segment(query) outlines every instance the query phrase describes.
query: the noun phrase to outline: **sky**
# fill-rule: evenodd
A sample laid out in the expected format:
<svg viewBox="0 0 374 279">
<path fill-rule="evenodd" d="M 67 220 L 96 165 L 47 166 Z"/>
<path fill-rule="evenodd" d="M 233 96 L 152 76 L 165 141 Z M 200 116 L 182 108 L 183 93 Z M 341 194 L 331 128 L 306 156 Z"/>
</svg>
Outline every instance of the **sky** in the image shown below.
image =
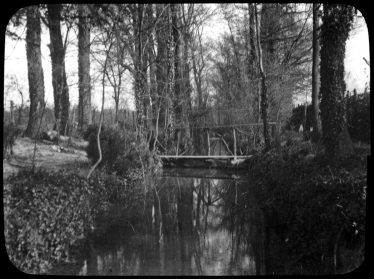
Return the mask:
<svg viewBox="0 0 374 279">
<path fill-rule="evenodd" d="M 353 32 L 351 32 L 346 44 L 345 75 L 347 90 L 352 91 L 355 87 L 358 92 L 362 92 L 370 79 L 370 68 L 363 59 L 363 57 L 370 61 L 369 52 L 369 45 L 368 30 L 364 19 L 358 17 L 358 28 Z M 24 98 L 28 100 L 27 62 L 26 57 L 25 41 L 16 41 L 10 40 L 7 36 L 5 46 L 5 59 L 4 70 L 5 76 L 16 76 L 24 92 Z M 69 41 L 73 42 L 68 45 L 66 56 L 66 69 L 69 88 L 70 102 L 73 106 L 78 104 L 78 89 L 77 85 L 78 79 L 78 56 L 76 41 L 76 31 L 72 30 L 69 34 Z M 42 33 L 42 63 L 44 71 L 45 95 L 47 104 L 52 106 L 53 102 L 53 95 L 51 71 L 50 52 L 47 46 L 50 42 L 48 29 L 43 28 Z M 219 13 L 212 17 L 203 30 L 203 36 L 208 40 L 217 40 L 222 33 L 228 30 L 227 24 Z M 126 105 L 133 109 L 132 83 L 128 78 L 123 92 L 128 100 Z M 94 106 L 101 107 L 101 89 L 98 82 L 92 92 L 92 102 Z M 16 103 L 14 104 L 19 104 L 21 99 L 18 93 L 14 91 L 9 91 L 8 94 L 4 94 L 4 103 L 8 109 L 10 99 Z M 19 35 L 25 37 L 25 27 L 17 31 Z M 112 97 L 107 99 L 106 107 L 114 104 Z M 9 80 L 5 77 L 4 84 L 6 92 Z M 112 94 L 110 87 L 106 91 L 107 98 Z M 91 66 L 91 78 L 95 79 L 93 66 Z M 100 79 L 100 76 L 95 77 Z"/>
</svg>

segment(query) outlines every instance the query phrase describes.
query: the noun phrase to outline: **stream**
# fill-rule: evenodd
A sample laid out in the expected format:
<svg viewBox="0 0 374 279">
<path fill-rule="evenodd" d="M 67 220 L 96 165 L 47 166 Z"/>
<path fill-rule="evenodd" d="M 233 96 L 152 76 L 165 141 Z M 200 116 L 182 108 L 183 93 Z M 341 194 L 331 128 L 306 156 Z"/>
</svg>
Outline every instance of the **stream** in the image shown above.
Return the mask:
<svg viewBox="0 0 374 279">
<path fill-rule="evenodd" d="M 121 219 L 107 228 L 104 234 L 91 236 L 78 262 L 70 266 L 65 264 L 57 274 L 94 275 L 251 275 L 283 273 L 281 263 L 273 258 L 281 252 L 278 246 L 273 247 L 272 234 L 266 223 L 266 219 L 257 202 L 254 193 L 256 189 L 242 173 L 231 173 L 224 170 L 203 169 L 168 169 L 154 182 L 153 190 L 144 206 L 144 218 L 133 224 Z"/>
</svg>

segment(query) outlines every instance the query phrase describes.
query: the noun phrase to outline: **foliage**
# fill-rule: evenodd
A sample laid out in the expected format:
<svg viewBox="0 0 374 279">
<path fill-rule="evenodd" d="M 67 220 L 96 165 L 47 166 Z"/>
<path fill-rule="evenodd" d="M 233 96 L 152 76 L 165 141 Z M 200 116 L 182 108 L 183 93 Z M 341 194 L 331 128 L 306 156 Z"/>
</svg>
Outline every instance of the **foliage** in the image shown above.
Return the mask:
<svg viewBox="0 0 374 279">
<path fill-rule="evenodd" d="M 370 91 L 369 93 L 365 93 L 351 96 L 347 98 L 347 118 L 348 128 L 350 135 L 354 141 L 362 141 L 368 143 L 370 142 Z"/>
<path fill-rule="evenodd" d="M 274 222 L 277 234 L 284 241 L 283 245 L 290 256 L 288 260 L 292 273 L 299 273 L 302 265 L 304 273 L 314 273 L 318 270 L 322 273 L 329 273 L 334 272 L 334 256 L 338 257 L 338 271 L 345 272 L 352 270 L 362 263 L 364 255 L 362 249 L 365 242 L 366 175 L 365 168 L 366 162 L 365 158 L 355 155 L 341 159 L 329 165 L 323 157 L 317 157 L 312 160 L 306 160 L 304 156 L 310 152 L 310 146 L 299 144 L 300 148 L 293 147 L 293 152 L 286 146 L 280 155 L 273 150 L 262 156 L 257 156 L 252 166 L 251 173 L 261 190 L 259 197 L 264 204 L 263 208 L 272 222 Z"/>
<path fill-rule="evenodd" d="M 33 172 L 28 169 L 10 177 L 7 182 L 10 186 L 10 192 L 6 193 L 9 198 L 5 208 L 7 208 L 5 231 L 7 251 L 12 262 L 21 270 L 28 273 L 37 273 L 44 272 L 54 263 L 68 260 L 68 247 L 81 239 L 92 224 L 92 216 L 89 209 L 89 196 L 91 192 L 90 185 L 77 175 L 68 174 L 63 171 L 56 173 L 51 173 L 44 171 Z"/>
<path fill-rule="evenodd" d="M 102 228 L 97 228 L 97 224 L 101 224 L 100 220 L 104 218 L 110 222 L 114 220 L 118 212 L 111 210 L 117 205 L 121 206 L 121 212 L 126 212 L 125 216 L 128 220 L 139 219 L 142 204 L 143 194 L 142 184 L 138 182 L 141 177 L 137 171 L 127 178 L 109 174 L 104 170 L 98 170 L 93 174 L 88 182 L 74 173 L 64 171 L 54 172 L 24 170 L 10 177 L 7 182 L 11 190 L 6 191 L 5 216 L 5 227 L 6 245 L 9 257 L 14 264 L 21 270 L 28 273 L 45 273 L 54 265 L 63 262 L 71 261 L 71 254 L 75 246 L 82 244 L 87 235 L 94 229 L 102 230 Z"/>
</svg>

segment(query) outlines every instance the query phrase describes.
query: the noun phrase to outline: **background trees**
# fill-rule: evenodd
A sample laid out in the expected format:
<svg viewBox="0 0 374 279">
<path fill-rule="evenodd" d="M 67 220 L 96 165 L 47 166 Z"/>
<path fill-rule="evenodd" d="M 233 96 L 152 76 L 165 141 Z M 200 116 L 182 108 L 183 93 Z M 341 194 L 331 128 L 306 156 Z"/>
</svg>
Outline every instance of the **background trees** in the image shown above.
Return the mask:
<svg viewBox="0 0 374 279">
<path fill-rule="evenodd" d="M 108 104 L 105 122 L 117 125 L 125 120 L 132 121 L 133 113 L 124 113 L 121 101 L 126 98 L 134 112 L 138 130 L 142 136 L 157 138 L 157 145 L 167 148 L 168 144 L 179 139 L 183 152 L 191 138 L 197 152 L 204 152 L 204 140 L 198 127 L 200 122 L 210 125 L 215 121 L 224 124 L 261 122 L 268 118 L 268 122 L 277 122 L 278 134 L 291 114 L 295 99 L 309 100 L 311 95 L 314 106 L 314 119 L 313 130 L 318 133 L 318 55 L 319 24 L 317 5 L 301 4 L 222 4 L 214 6 L 199 4 L 141 4 L 45 5 L 37 7 L 50 36 L 50 44 L 56 120 L 61 121 L 60 133 L 70 132 L 69 127 L 75 125 L 75 111 L 68 108 L 76 87 L 79 91 L 78 106 L 78 128 L 82 133 L 93 120 L 91 104 L 100 94 L 103 82 L 106 99 L 110 96 L 113 101 Z M 77 81 L 68 83 L 69 74 L 64 65 L 68 46 L 76 49 L 78 64 L 75 70 Z M 220 17 L 225 24 L 216 40 L 207 40 L 207 21 L 212 17 Z M 267 117 L 261 117 L 261 102 L 267 102 Z M 269 147 L 270 143 L 265 129 L 261 140 Z M 22 39 L 8 27 L 7 36 Z M 22 26 L 22 15 L 12 19 L 12 23 L 19 21 L 18 26 Z M 250 134 L 256 133 L 245 128 L 243 132 Z M 260 94 L 266 86 L 266 98 Z M 256 10 L 259 27 L 256 33 Z M 103 61 L 107 61 L 105 71 Z M 258 58 L 261 49 L 262 59 Z"/>
</svg>

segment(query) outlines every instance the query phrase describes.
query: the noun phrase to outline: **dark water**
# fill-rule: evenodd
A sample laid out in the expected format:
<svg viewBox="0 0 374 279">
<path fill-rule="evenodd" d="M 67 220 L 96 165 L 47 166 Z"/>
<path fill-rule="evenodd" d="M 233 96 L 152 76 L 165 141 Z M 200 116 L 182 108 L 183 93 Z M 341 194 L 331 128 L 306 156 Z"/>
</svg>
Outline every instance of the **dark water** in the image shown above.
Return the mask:
<svg viewBox="0 0 374 279">
<path fill-rule="evenodd" d="M 82 275 L 250 275 L 278 273 L 276 265 L 272 264 L 269 246 L 271 239 L 263 214 L 255 198 L 254 189 L 243 175 L 223 172 L 216 172 L 218 179 L 214 179 L 214 174 L 211 170 L 206 172 L 208 178 L 204 177 L 204 171 L 199 170 L 194 178 L 194 170 L 179 172 L 173 169 L 153 183 L 154 189 L 148 198 L 145 204 L 143 217 L 132 224 L 121 218 L 99 237 L 92 237 L 83 256 L 75 266 L 74 273 Z"/>
</svg>

